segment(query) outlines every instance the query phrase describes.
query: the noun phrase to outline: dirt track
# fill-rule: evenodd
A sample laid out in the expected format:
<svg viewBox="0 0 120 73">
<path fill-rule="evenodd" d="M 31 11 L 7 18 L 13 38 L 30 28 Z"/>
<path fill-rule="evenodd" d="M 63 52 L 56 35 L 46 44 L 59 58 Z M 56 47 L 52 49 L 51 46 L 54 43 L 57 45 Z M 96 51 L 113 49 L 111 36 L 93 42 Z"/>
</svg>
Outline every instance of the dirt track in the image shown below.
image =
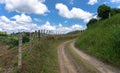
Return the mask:
<svg viewBox="0 0 120 73">
<path fill-rule="evenodd" d="M 70 58 L 65 49 L 65 46 L 68 41 L 60 45 L 58 50 L 58 54 L 60 65 L 60 72 L 63 73 L 79 73 L 79 72 L 76 67 L 72 60 Z"/>
<path fill-rule="evenodd" d="M 79 68 L 75 62 L 74 60 L 73 62 L 73 60 L 67 51 L 66 51 L 64 46 L 69 42 L 71 43 L 69 45 L 71 48 L 79 57 L 80 58 L 85 61 L 87 61 L 84 63 L 87 63 L 93 67 L 94 68 L 98 70 L 98 72 L 96 73 L 120 73 L 120 70 L 117 69 L 106 64 L 105 64 L 102 62 L 93 57 L 88 55 L 88 54 L 85 53 L 80 50 L 78 50 L 78 49 L 74 47 L 74 41 L 76 40 L 71 40 L 73 41 L 69 41 L 65 42 L 59 46 L 58 50 L 58 54 L 60 66 L 60 72 L 63 73 L 82 73 L 84 72 L 80 72 L 79 69 Z"/>
</svg>

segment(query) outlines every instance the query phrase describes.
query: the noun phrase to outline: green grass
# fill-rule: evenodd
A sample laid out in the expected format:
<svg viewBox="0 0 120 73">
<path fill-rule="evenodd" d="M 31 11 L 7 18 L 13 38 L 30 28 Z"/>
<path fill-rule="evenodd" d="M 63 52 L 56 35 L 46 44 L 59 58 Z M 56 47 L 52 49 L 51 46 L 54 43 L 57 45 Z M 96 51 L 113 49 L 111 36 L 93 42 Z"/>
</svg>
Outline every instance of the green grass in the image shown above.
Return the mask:
<svg viewBox="0 0 120 73">
<path fill-rule="evenodd" d="M 58 57 L 57 54 L 57 44 L 60 42 L 55 41 L 57 42 L 51 41 L 46 41 L 48 40 L 44 41 L 40 40 L 42 41 L 38 43 L 40 45 L 33 45 L 35 46 L 32 50 L 29 56 L 27 56 L 27 58 L 25 62 L 25 64 L 27 68 L 23 73 L 59 73 L 58 59 L 56 58 Z"/>
<path fill-rule="evenodd" d="M 48 40 L 48 39 L 46 40 L 45 38 L 41 38 L 41 40 L 40 40 L 35 41 L 35 38 L 33 42 L 32 40 L 32 45 L 33 47 L 30 53 L 27 53 L 29 48 L 24 51 L 23 54 L 23 68 L 22 73 L 60 73 L 59 71 L 59 67 L 58 58 L 57 49 L 58 45 L 66 40 L 70 39 L 70 37 L 66 38 L 67 39 L 61 38 L 61 40 L 59 36 L 55 37 L 58 39 L 52 39 Z M 11 73 L 20 73 L 18 72 L 17 71 L 16 61 L 15 63 L 14 61 L 13 66 L 16 66 L 16 69 Z"/>
<path fill-rule="evenodd" d="M 25 34 L 23 34 L 23 48 L 24 48 L 26 49 L 22 51 L 22 65 L 23 63 L 22 72 L 20 73 L 60 73 L 59 71 L 59 67 L 58 58 L 57 49 L 58 45 L 66 40 L 68 40 L 74 38 L 79 35 L 52 35 L 48 35 L 41 37 L 41 39 L 36 38 L 38 37 L 33 37 L 32 45 L 32 49 L 30 53 L 28 53 L 29 49 L 30 49 L 29 46 L 29 39 L 28 41 L 29 35 L 27 33 Z M 14 38 L 10 37 L 10 35 L 2 36 L 0 36 L 1 43 L 4 43 L 10 45 L 10 44 L 13 45 L 12 49 L 7 49 L 10 50 L 10 53 L 7 53 L 5 58 L 5 55 L 4 54 L 1 58 L 0 56 L 0 64 L 3 64 L 1 65 L 0 66 L 0 72 L 4 72 L 2 71 L 7 68 L 10 64 L 10 66 L 12 65 L 14 69 L 11 73 L 19 73 L 18 70 L 18 62 L 17 64 L 18 60 L 17 56 L 18 48 L 18 39 L 17 35 L 19 34 L 13 34 L 15 35 L 14 40 L 16 36 L 17 37 L 16 41 L 17 41 L 17 45 L 12 44 L 14 43 L 12 39 Z M 6 65 L 6 63 L 9 63 L 9 65 Z M 13 43 L 9 43 L 9 42 L 13 42 Z M 15 56 L 12 56 L 13 55 Z"/>
<path fill-rule="evenodd" d="M 77 40 L 75 44 L 76 44 L 76 48 L 77 47 L 84 50 L 85 51 L 98 58 L 103 61 L 115 66 L 120 68 L 120 14 L 118 14 L 114 16 L 109 19 L 103 20 L 105 21 L 100 21 L 92 25 L 83 33 L 81 35 Z"/>
</svg>

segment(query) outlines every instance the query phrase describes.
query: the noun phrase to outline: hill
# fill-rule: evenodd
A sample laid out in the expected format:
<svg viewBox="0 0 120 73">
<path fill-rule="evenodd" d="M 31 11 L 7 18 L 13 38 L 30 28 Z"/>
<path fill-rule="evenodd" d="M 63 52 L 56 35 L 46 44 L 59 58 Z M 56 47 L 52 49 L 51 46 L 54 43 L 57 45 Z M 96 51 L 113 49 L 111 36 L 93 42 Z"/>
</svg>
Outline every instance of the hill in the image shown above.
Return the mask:
<svg viewBox="0 0 120 73">
<path fill-rule="evenodd" d="M 91 25 L 86 31 L 81 34 L 77 40 L 75 44 L 76 46 L 77 47 L 90 54 L 91 54 L 96 57 L 105 62 L 120 68 L 120 14 L 118 14 L 110 18 L 105 20 L 99 21 L 96 23 Z"/>
</svg>

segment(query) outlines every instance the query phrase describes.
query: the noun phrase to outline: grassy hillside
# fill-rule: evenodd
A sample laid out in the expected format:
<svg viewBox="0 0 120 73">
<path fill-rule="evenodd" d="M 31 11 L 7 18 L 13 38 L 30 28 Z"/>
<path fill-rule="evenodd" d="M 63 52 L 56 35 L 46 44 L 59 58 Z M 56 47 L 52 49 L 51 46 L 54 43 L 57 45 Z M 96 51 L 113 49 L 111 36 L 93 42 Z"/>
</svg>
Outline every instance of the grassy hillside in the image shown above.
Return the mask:
<svg viewBox="0 0 120 73">
<path fill-rule="evenodd" d="M 115 66 L 120 67 L 120 14 L 118 14 L 114 16 L 109 19 L 108 19 L 101 21 L 98 22 L 92 25 L 83 33 L 82 34 L 77 40 L 76 43 L 76 47 L 77 47 L 84 50 L 85 51 L 95 56 L 96 57 L 97 57 L 103 61 L 111 64 Z"/>
</svg>

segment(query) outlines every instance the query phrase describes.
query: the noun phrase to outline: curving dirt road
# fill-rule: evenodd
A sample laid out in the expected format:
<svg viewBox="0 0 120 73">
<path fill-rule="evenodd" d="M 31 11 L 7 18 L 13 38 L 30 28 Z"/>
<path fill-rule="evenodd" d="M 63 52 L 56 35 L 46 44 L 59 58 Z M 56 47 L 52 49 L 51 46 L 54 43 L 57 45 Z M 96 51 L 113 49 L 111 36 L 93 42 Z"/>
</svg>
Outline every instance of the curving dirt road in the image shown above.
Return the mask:
<svg viewBox="0 0 120 73">
<path fill-rule="evenodd" d="M 60 72 L 63 73 L 78 73 L 80 71 L 77 70 L 75 65 L 70 58 L 69 56 L 68 58 L 68 55 L 65 49 L 65 47 L 66 43 L 70 42 L 68 41 L 66 42 L 65 42 L 59 46 L 58 52 L 58 56 L 60 65 Z"/>
<path fill-rule="evenodd" d="M 74 47 L 74 44 L 75 40 L 71 40 L 73 41 L 69 41 L 65 42 L 59 46 L 58 51 L 58 55 L 60 66 L 60 73 L 82 73 L 84 72 L 80 72 L 79 67 L 69 54 L 65 49 L 65 45 L 70 42 L 69 46 L 70 46 L 73 51 L 78 55 L 78 57 L 85 61 L 85 63 L 89 64 L 90 65 L 97 70 L 97 73 L 120 73 L 120 70 L 117 69 L 106 64 L 104 64 L 104 63 L 89 55 Z"/>
</svg>

